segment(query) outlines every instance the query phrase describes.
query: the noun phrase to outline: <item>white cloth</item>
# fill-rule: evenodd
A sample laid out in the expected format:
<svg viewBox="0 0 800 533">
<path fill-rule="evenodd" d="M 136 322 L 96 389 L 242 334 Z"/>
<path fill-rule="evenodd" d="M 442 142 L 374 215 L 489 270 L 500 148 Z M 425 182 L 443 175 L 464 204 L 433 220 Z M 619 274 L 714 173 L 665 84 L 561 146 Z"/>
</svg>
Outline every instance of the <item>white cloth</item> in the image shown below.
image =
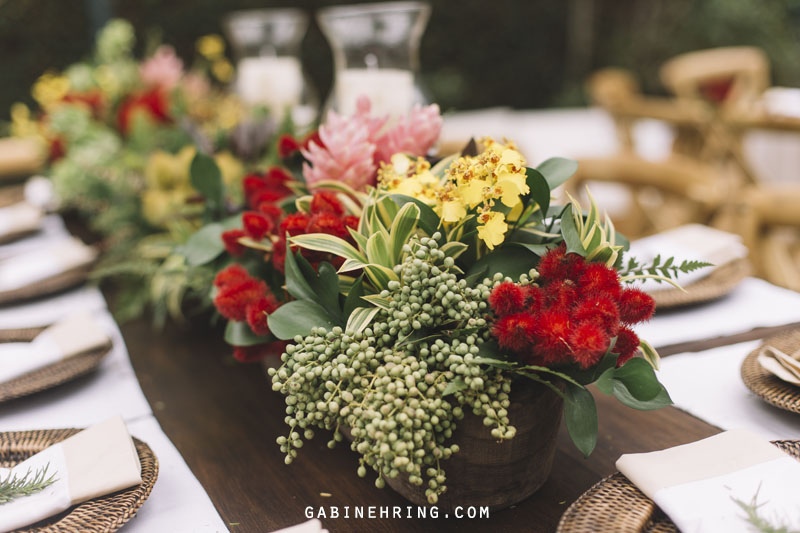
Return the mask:
<svg viewBox="0 0 800 533">
<path fill-rule="evenodd" d="M 68 270 L 90 264 L 96 257 L 97 253 L 95 249 L 74 238 L 62 238 L 47 246 L 25 251 L 24 253 L 3 259 L 0 263 L 0 291 L 8 291 L 28 286 Z"/>
<path fill-rule="evenodd" d="M 656 311 L 655 317 L 649 322 L 634 327 L 636 333 L 656 347 L 660 347 L 745 332 L 758 327 L 772 327 L 800 321 L 800 293 L 774 286 L 762 280 L 748 277 L 728 295 L 716 301 L 702 305 L 672 310 Z"/>
<path fill-rule="evenodd" d="M 763 435 L 770 440 L 800 439 L 800 415 L 780 409 L 767 403 L 746 388 L 740 374 L 741 365 L 746 356 L 758 347 L 762 341 L 751 341 L 694 353 L 675 354 L 662 359 L 658 377 L 669 393 L 676 407 L 722 429 L 745 428 Z"/>
<path fill-rule="evenodd" d="M 38 521 L 63 511 L 72 505 L 121 490 L 141 483 L 141 468 L 136 450 L 123 420 L 119 417 L 113 417 L 48 448 L 10 469 L 0 469 L 0 476 L 24 477 L 29 471 L 34 473 L 47 467 L 47 475 L 53 475 L 56 482 L 39 493 L 19 498 L 3 505 L 0 515 L 0 532 L 6 532 Z"/>
<path fill-rule="evenodd" d="M 0 208 L 0 236 L 35 231 L 41 226 L 44 216 L 42 210 L 25 202 L 22 202 L 8 206 Z"/>
<path fill-rule="evenodd" d="M 713 267 L 704 267 L 685 274 L 679 272 L 676 281 L 685 287 L 711 274 L 715 268 L 723 266 L 733 261 L 747 256 L 747 248 L 742 244 L 740 236 L 698 224 L 688 224 L 670 230 L 631 242 L 630 250 L 626 255 L 637 259 L 641 265 L 650 264 L 655 257 L 660 255 L 662 262 L 671 257 L 679 264 L 686 259 L 712 263 Z M 657 290 L 672 287 L 664 282 L 659 283 L 654 280 L 645 280 L 637 284 L 644 290 Z"/>
<path fill-rule="evenodd" d="M 312 519 L 310 520 L 299 524 L 274 531 L 273 533 L 328 533 L 328 530 L 322 527 L 322 523 L 317 519 Z"/>
<path fill-rule="evenodd" d="M 61 217 L 55 215 L 51 215 L 44 218 L 38 232 L 26 238 L 9 243 L 0 245 L 0 259 L 5 259 L 15 255 L 41 248 L 68 236 L 69 234 Z"/>
<path fill-rule="evenodd" d="M 31 342 L 0 343 L 0 383 L 14 379 L 28 373 L 76 355 L 100 348 L 110 343 L 110 337 L 102 325 L 89 313 L 80 311 L 45 329 Z"/>
<path fill-rule="evenodd" d="M 617 468 L 658 505 L 684 533 L 723 533 L 752 531 L 744 512 L 735 500 L 748 504 L 757 499 L 760 515 L 771 518 L 777 516 L 792 530 L 800 526 L 800 510 L 797 506 L 797 496 L 800 492 L 800 463 L 782 452 L 760 436 L 745 430 L 735 430 L 726 432 L 695 442 L 656 452 L 623 455 L 617 462 Z"/>
</svg>

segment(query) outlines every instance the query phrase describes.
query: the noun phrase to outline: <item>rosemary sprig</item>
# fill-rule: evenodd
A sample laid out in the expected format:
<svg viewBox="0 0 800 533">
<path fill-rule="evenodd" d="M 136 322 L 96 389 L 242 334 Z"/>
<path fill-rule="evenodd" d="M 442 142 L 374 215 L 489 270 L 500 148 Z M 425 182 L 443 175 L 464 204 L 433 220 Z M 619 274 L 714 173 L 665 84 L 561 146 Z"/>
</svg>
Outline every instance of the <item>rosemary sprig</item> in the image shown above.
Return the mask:
<svg viewBox="0 0 800 533">
<path fill-rule="evenodd" d="M 759 513 L 759 509 L 767 502 L 758 503 L 758 494 L 761 486 L 749 502 L 745 502 L 734 497 L 730 498 L 746 513 L 745 519 L 752 527 L 756 531 L 760 533 L 800 533 L 782 524 L 774 525 Z"/>
<path fill-rule="evenodd" d="M 9 473 L 4 479 L 0 479 L 0 505 L 6 504 L 20 497 L 28 496 L 41 491 L 52 484 L 57 480 L 54 473 L 48 477 L 48 473 L 49 463 L 34 472 L 28 470 L 23 476 L 19 477 L 18 475 Z"/>
</svg>

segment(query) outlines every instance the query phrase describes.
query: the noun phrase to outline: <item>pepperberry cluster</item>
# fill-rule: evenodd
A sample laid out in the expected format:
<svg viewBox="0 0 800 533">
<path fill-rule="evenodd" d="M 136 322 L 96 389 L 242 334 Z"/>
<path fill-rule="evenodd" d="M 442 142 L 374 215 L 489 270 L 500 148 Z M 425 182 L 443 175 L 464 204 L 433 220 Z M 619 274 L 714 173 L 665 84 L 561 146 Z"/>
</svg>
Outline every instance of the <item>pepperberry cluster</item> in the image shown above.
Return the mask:
<svg viewBox="0 0 800 533">
<path fill-rule="evenodd" d="M 538 269 L 537 283 L 525 285 L 505 282 L 494 288 L 488 300 L 497 317 L 491 331 L 501 348 L 509 350 L 522 360 L 530 364 L 549 365 L 574 362 L 585 369 L 597 364 L 609 348 L 612 339 L 617 337 L 612 351 L 619 354 L 617 365 L 622 365 L 634 355 L 639 345 L 639 339 L 629 326 L 648 320 L 654 312 L 655 304 L 651 296 L 636 288 L 623 288 L 616 271 L 601 263 L 586 262 L 579 254 L 567 253 L 564 244 L 542 256 Z"/>
</svg>

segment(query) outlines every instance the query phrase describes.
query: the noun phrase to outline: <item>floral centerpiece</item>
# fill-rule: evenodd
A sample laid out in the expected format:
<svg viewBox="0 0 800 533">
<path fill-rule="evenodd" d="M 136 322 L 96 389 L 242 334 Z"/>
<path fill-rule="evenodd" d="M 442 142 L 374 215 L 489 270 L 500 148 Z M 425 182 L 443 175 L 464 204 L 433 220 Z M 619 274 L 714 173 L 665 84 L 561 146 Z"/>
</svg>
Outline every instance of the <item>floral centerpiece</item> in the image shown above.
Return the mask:
<svg viewBox="0 0 800 533">
<path fill-rule="evenodd" d="M 269 369 L 274 390 L 286 395 L 287 435 L 277 440 L 288 465 L 316 431 L 332 432 L 329 446 L 346 439 L 359 456 L 358 475 L 375 471 L 377 487 L 388 483 L 415 502 L 442 503 L 441 496 L 472 496 L 457 503 L 481 503 L 487 494 L 501 494 L 491 505 L 506 506 L 527 496 L 543 483 L 553 456 L 562 403 L 569 432 L 577 447 L 588 456 L 597 442 L 597 412 L 588 384 L 636 409 L 655 409 L 672 403 L 654 373 L 659 356 L 631 327 L 653 316 L 654 300 L 629 284 L 642 276 L 670 282 L 676 273 L 704 266 L 686 262 L 658 272 L 623 258 L 627 242 L 592 202 L 587 213 L 574 199 L 564 206 L 551 204 L 551 193 L 576 170 L 576 163 L 556 157 L 532 169 L 512 143 L 486 139 L 461 154 L 432 163 L 399 142 L 378 161 L 376 182 L 363 189 L 360 167 L 375 169 L 374 151 L 363 141 L 373 135 L 369 119 L 359 121 L 331 120 L 319 130 L 322 144 L 312 143 L 303 152 L 311 162 L 304 167 L 308 194 L 294 198 L 295 214 L 281 215 L 269 203 L 243 216 L 244 229 L 223 235 L 229 252 L 240 257 L 257 251 L 258 263 L 231 264 L 217 274 L 215 304 L 229 322 L 226 338 L 237 347 L 239 360 L 262 355 L 255 347 L 282 348 L 280 367 Z M 459 456 L 484 446 L 487 440 L 494 444 L 481 469 L 461 470 L 454 480 L 446 472 Z M 515 469 L 533 474 L 520 491 Z M 485 477 L 501 464 L 510 475 Z M 331 157 L 337 145 L 344 158 Z M 522 447 L 507 444 L 523 438 Z M 528 420 L 514 420 L 524 412 Z"/>
</svg>

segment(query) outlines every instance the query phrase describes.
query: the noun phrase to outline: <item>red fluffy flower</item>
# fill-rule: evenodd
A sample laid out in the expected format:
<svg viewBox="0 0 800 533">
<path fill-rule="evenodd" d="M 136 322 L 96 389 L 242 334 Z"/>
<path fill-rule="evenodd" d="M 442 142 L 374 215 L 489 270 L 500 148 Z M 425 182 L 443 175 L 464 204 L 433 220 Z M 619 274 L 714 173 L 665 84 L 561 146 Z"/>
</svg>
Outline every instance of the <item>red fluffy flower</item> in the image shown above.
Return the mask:
<svg viewBox="0 0 800 533">
<path fill-rule="evenodd" d="M 294 236 L 305 233 L 310 221 L 310 217 L 306 214 L 297 212 L 286 216 L 280 224 L 280 236 L 282 237 L 288 232 L 290 236 Z"/>
<path fill-rule="evenodd" d="M 310 208 L 311 213 L 315 214 L 324 212 L 331 213 L 338 216 L 343 216 L 345 209 L 334 193 L 329 191 L 320 191 L 315 193 L 314 193 Z"/>
<path fill-rule="evenodd" d="M 581 256 L 572 253 L 566 254 L 566 246 L 562 243 L 560 246 L 547 252 L 541 259 L 537 268 L 542 282 L 547 283 L 553 281 L 568 279 L 576 280 L 581 274 L 585 266 L 585 261 Z"/>
<path fill-rule="evenodd" d="M 626 327 L 622 327 L 617 334 L 617 338 L 614 349 L 613 351 L 619 354 L 617 361 L 617 367 L 621 366 L 633 357 L 637 350 L 641 339 L 630 329 Z"/>
<path fill-rule="evenodd" d="M 605 352 L 609 343 L 609 339 L 608 335 L 602 326 L 593 321 L 585 321 L 578 324 L 572 332 L 569 339 L 575 361 L 583 368 L 585 369 L 596 364 Z"/>
<path fill-rule="evenodd" d="M 652 316 L 655 310 L 655 302 L 651 296 L 644 292 L 638 289 L 626 289 L 621 292 L 619 299 L 619 304 L 620 317 L 623 322 L 627 324 L 633 324 L 649 320 Z"/>
<path fill-rule="evenodd" d="M 578 284 L 584 294 L 602 294 L 610 297 L 614 299 L 618 298 L 621 289 L 619 279 L 617 272 L 601 263 L 592 263 L 587 265 L 583 273 L 578 280 Z"/>
<path fill-rule="evenodd" d="M 615 303 L 609 297 L 592 295 L 581 301 L 576 307 L 573 317 L 577 322 L 589 321 L 597 323 L 607 330 L 612 336 L 616 334 L 619 327 L 619 311 Z"/>
<path fill-rule="evenodd" d="M 359 217 L 352 215 L 346 215 L 344 218 L 345 227 L 346 226 L 355 230 L 359 229 L 358 228 L 359 222 L 360 221 Z"/>
<path fill-rule="evenodd" d="M 142 112 L 151 119 L 159 123 L 166 123 L 171 122 L 171 118 L 169 114 L 169 103 L 167 93 L 158 88 L 154 88 L 143 93 L 139 93 L 131 95 L 120 105 L 117 115 L 118 128 L 124 134 L 128 133 L 135 113 Z"/>
<path fill-rule="evenodd" d="M 262 281 L 249 277 L 236 281 L 231 281 L 220 288 L 214 300 L 214 304 L 218 311 L 226 318 L 236 321 L 242 321 L 246 319 L 246 310 L 248 305 L 252 302 L 263 297 L 267 292 L 266 284 Z"/>
<path fill-rule="evenodd" d="M 274 244 L 271 258 L 273 266 L 280 272 L 283 273 L 285 272 L 285 260 L 287 247 L 285 238 L 281 238 L 276 242 Z"/>
<path fill-rule="evenodd" d="M 277 148 L 280 157 L 284 159 L 289 157 L 300 150 L 302 145 L 291 134 L 282 134 L 279 138 Z"/>
<path fill-rule="evenodd" d="M 324 233 L 336 236 L 345 239 L 349 238 L 349 233 L 346 228 L 343 220 L 332 213 L 322 212 L 311 216 L 309 223 L 306 229 L 306 233 Z"/>
<path fill-rule="evenodd" d="M 516 284 L 511 282 L 503 282 L 494 288 L 491 293 L 488 301 L 492 308 L 498 316 L 503 316 L 518 313 L 524 309 L 525 295 L 523 288 Z"/>
<path fill-rule="evenodd" d="M 246 197 L 250 197 L 262 189 L 268 186 L 268 184 L 264 177 L 258 174 L 252 173 L 254 174 L 249 174 L 243 178 L 242 185 Z"/>
<path fill-rule="evenodd" d="M 258 362 L 271 353 L 271 350 L 268 348 L 271 343 L 264 344 L 260 344 L 249 346 L 234 346 L 233 356 L 236 360 L 242 363 L 247 363 Z"/>
<path fill-rule="evenodd" d="M 48 150 L 48 161 L 52 163 L 60 159 L 66 155 L 66 141 L 61 137 L 55 137 L 50 140 Z"/>
<path fill-rule="evenodd" d="M 222 287 L 232 282 L 240 281 L 249 278 L 249 273 L 245 268 L 238 264 L 232 264 L 217 273 L 215 277 L 214 284 L 217 287 Z"/>
<path fill-rule="evenodd" d="M 239 243 L 237 240 L 247 235 L 243 229 L 232 229 L 222 233 L 222 238 L 226 251 L 233 256 L 240 256 L 246 251 L 246 247 Z"/>
<path fill-rule="evenodd" d="M 272 203 L 267 202 L 263 202 L 258 205 L 258 211 L 268 217 L 272 222 L 274 227 L 278 226 L 280 221 L 284 214 L 283 210 L 277 206 Z"/>
<path fill-rule="evenodd" d="M 531 341 L 536 325 L 536 320 L 532 315 L 525 313 L 517 313 L 515 314 L 509 314 L 501 318 L 494 324 L 492 332 L 497 339 L 500 347 L 518 352 L 529 349 L 531 345 Z"/>
<path fill-rule="evenodd" d="M 281 188 L 268 186 L 259 189 L 248 197 L 248 204 L 252 209 L 256 209 L 260 205 L 264 203 L 274 203 L 284 198 L 288 194 Z"/>
<path fill-rule="evenodd" d="M 535 314 L 542 310 L 545 303 L 545 294 L 543 289 L 532 285 L 524 286 L 525 297 L 524 306 L 529 313 Z"/>
<path fill-rule="evenodd" d="M 263 336 L 268 335 L 270 331 L 267 320 L 268 315 L 277 309 L 278 305 L 276 301 L 272 295 L 268 295 L 251 302 L 246 306 L 246 320 L 251 329 L 255 334 Z"/>
<path fill-rule="evenodd" d="M 267 171 L 265 175 L 266 178 L 271 185 L 283 185 L 287 182 L 293 180 L 291 173 L 287 170 L 281 167 L 277 166 L 271 166 Z"/>
<path fill-rule="evenodd" d="M 541 358 L 545 364 L 560 362 L 564 359 L 568 351 L 567 341 L 571 334 L 569 317 L 566 313 L 556 310 L 545 310 L 539 315 L 535 321 L 534 334 L 535 348 L 537 353 Z"/>
<path fill-rule="evenodd" d="M 242 220 L 244 228 L 244 232 L 251 238 L 257 241 L 259 241 L 272 231 L 274 227 L 272 220 L 260 212 L 254 212 L 245 212 L 242 216 Z"/>
<path fill-rule="evenodd" d="M 561 311 L 568 312 L 573 306 L 578 298 L 578 292 L 574 284 L 570 279 L 563 281 L 559 281 L 548 284 L 544 289 L 545 300 L 548 306 Z"/>
</svg>

